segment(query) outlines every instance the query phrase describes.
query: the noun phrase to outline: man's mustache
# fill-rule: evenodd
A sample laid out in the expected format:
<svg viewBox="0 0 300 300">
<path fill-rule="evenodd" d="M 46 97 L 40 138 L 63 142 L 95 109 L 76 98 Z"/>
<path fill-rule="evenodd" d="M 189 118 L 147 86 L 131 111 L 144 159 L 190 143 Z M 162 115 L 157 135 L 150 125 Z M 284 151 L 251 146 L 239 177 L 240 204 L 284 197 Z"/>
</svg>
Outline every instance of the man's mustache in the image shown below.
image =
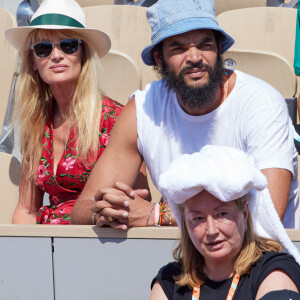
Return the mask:
<svg viewBox="0 0 300 300">
<path fill-rule="evenodd" d="M 210 72 L 212 72 L 212 70 L 211 66 L 210 66 L 206 64 L 203 64 L 200 60 L 199 62 L 193 63 L 191 63 L 187 66 L 181 69 L 180 74 L 181 75 L 187 71 L 190 70 L 197 68 Z"/>
</svg>

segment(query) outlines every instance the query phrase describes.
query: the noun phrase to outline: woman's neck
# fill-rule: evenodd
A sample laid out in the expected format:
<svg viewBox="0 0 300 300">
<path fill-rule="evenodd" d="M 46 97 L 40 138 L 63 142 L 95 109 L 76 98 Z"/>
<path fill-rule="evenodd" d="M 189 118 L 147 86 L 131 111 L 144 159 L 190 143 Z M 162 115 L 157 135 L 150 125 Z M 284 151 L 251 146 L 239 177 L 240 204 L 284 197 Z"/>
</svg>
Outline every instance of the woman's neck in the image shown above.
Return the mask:
<svg viewBox="0 0 300 300">
<path fill-rule="evenodd" d="M 235 264 L 231 261 L 229 262 L 206 262 L 205 265 L 205 272 L 208 278 L 214 281 L 222 281 L 227 279 L 233 276 L 233 264 Z"/>
<path fill-rule="evenodd" d="M 54 98 L 55 98 L 57 105 L 57 109 L 56 113 L 64 118 L 68 118 L 70 114 L 70 108 L 72 103 L 75 90 L 75 85 L 73 84 L 67 84 L 63 85 L 56 85 L 50 86 Z"/>
</svg>

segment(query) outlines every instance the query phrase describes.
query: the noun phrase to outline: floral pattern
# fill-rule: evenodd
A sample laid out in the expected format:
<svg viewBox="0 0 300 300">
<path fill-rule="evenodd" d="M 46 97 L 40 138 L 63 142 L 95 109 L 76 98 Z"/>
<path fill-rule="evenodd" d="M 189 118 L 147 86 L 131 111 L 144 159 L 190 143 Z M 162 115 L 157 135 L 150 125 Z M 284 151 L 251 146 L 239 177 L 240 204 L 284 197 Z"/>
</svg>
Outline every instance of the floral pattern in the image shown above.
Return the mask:
<svg viewBox="0 0 300 300">
<path fill-rule="evenodd" d="M 112 100 L 105 96 L 102 100 L 102 108 L 99 132 L 99 151 L 95 160 L 91 154 L 89 166 L 85 165 L 81 162 L 79 154 L 76 150 L 77 135 L 76 130 L 76 124 L 71 128 L 70 133 L 65 150 L 57 166 L 56 174 L 53 173 L 53 165 L 54 161 L 53 156 L 53 129 L 52 112 L 45 128 L 45 134 L 43 140 L 43 146 L 42 155 L 39 167 L 37 171 L 36 180 L 36 184 L 44 191 L 49 194 L 50 205 L 41 207 L 37 214 L 37 224 L 69 224 L 70 214 L 73 206 L 82 191 L 95 163 L 103 152 L 108 142 L 109 138 L 110 132 L 116 120 L 122 109 L 122 105 L 117 102 Z"/>
<path fill-rule="evenodd" d="M 70 157 L 69 156 L 63 164 L 63 167 L 64 165 L 66 171 L 68 171 L 68 170 L 73 168 L 73 165 L 76 161 L 74 158 Z"/>
</svg>

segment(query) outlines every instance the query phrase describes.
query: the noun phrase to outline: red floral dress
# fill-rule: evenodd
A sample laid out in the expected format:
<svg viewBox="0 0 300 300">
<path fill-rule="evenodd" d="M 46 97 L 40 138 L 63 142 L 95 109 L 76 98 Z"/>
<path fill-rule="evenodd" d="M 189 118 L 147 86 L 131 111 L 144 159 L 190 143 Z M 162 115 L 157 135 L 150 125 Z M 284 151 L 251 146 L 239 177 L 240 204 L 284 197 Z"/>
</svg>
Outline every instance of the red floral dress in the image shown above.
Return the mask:
<svg viewBox="0 0 300 300">
<path fill-rule="evenodd" d="M 84 165 L 80 160 L 76 147 L 77 138 L 75 125 L 71 128 L 70 133 L 65 150 L 57 166 L 56 174 L 53 173 L 53 121 L 50 115 L 49 121 L 46 125 L 45 130 L 45 134 L 43 140 L 43 146 L 42 155 L 36 178 L 36 184 L 44 191 L 49 194 L 50 205 L 41 207 L 38 212 L 36 222 L 38 224 L 69 224 L 70 215 L 73 206 L 82 191 L 95 163 L 103 152 L 108 142 L 110 133 L 115 121 L 122 109 L 122 105 L 117 102 L 112 100 L 105 96 L 102 100 L 102 108 L 99 133 L 99 139 L 100 143 L 97 158 L 90 162 L 88 166 Z"/>
</svg>

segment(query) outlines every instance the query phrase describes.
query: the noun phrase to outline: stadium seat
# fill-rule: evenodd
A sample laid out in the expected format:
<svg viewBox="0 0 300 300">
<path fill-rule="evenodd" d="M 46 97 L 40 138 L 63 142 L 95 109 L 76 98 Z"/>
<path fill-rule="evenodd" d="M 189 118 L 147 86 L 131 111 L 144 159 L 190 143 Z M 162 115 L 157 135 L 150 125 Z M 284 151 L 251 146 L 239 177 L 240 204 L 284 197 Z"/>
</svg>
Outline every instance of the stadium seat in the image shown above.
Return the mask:
<svg viewBox="0 0 300 300">
<path fill-rule="evenodd" d="M 127 102 L 130 95 L 136 90 L 141 89 L 142 81 L 141 73 L 137 64 L 129 55 L 121 51 L 115 50 L 111 50 L 108 54 L 101 59 L 100 82 L 100 86 L 104 93 L 106 95 L 113 99 L 114 99 L 125 105 Z"/>
<path fill-rule="evenodd" d="M 152 69 L 152 68 L 144 64 L 141 58 L 141 52 L 145 46 L 149 45 L 151 41 L 151 31 L 146 19 L 146 7 L 142 7 L 127 5 L 99 5 L 101 6 L 85 7 L 83 9 L 87 18 L 87 27 L 96 28 L 105 32 L 110 36 L 112 43 L 111 49 L 124 52 L 130 56 L 137 64 L 142 75 L 142 89 L 145 85 L 145 84 L 157 79 L 156 73 Z"/>
<path fill-rule="evenodd" d="M 280 55 L 271 52 L 255 50 L 229 50 L 224 53 L 225 64 L 228 68 L 233 69 L 237 69 L 241 71 L 245 72 L 251 75 L 264 80 L 273 86 L 286 98 L 294 97 L 296 93 L 297 84 L 297 80 L 292 67 L 286 59 Z"/>
<path fill-rule="evenodd" d="M 0 179 L 1 184 L 0 187 L 0 224 L 12 224 L 12 217 L 13 213 L 18 201 L 19 178 L 20 168 L 19 162 L 16 158 L 11 155 L 6 153 L 0 152 L 0 166 L 1 164 Z"/>
<path fill-rule="evenodd" d="M 238 9 L 224 12 L 217 17 L 218 22 L 223 29 L 235 39 L 235 43 L 231 48 L 232 51 L 256 51 L 272 53 L 285 59 L 289 64 L 291 68 L 293 68 L 296 19 L 297 10 L 292 8 L 274 7 L 257 7 L 255 8 L 250 8 Z M 299 94 L 299 83 L 298 86 L 297 94 Z"/>
<path fill-rule="evenodd" d="M 221 0 L 214 0 L 216 12 L 216 15 L 218 15 L 223 12 L 230 10 L 238 9 L 242 8 L 255 7 L 263 7 L 267 6 L 267 0 L 225 0 L 227 1 Z"/>
<path fill-rule="evenodd" d="M 94 6 L 101 5 L 113 5 L 115 2 L 115 0 L 76 0 L 77 3 L 82 7 Z"/>
<path fill-rule="evenodd" d="M 0 32 L 3 32 L 0 36 L 0 62 L 1 66 L 0 81 L 0 91 L 1 89 L 0 103 L 0 151 L 7 152 L 11 153 L 13 145 L 13 127 L 11 123 L 13 106 L 13 89 L 17 74 L 18 64 L 18 54 L 16 50 L 9 44 L 5 37 L 3 33 L 6 29 L 17 25 L 15 19 L 12 14 L 8 11 L 0 8 Z"/>
</svg>

